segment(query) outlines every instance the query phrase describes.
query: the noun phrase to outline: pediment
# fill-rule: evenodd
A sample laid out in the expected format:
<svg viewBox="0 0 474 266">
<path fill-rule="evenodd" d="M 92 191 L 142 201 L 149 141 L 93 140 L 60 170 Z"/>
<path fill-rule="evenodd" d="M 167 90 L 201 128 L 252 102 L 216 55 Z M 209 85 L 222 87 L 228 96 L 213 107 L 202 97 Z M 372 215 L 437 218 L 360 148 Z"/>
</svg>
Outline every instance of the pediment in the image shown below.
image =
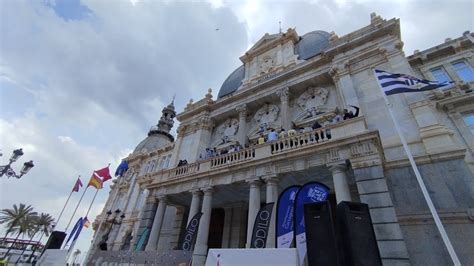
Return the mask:
<svg viewBox="0 0 474 266">
<path fill-rule="evenodd" d="M 252 58 L 268 51 L 280 44 L 283 44 L 291 41 L 295 44 L 299 39 L 299 37 L 295 30 L 290 28 L 286 33 L 269 34 L 267 33 L 244 54 L 240 59 L 244 64 Z"/>
<path fill-rule="evenodd" d="M 269 35 L 271 34 L 266 33 L 263 37 L 248 50 L 247 53 L 252 53 L 258 50 L 259 50 L 260 47 L 264 46 L 269 43 L 270 43 L 275 40 L 280 39 L 280 38 L 283 34 L 282 33 L 274 34 Z"/>
</svg>

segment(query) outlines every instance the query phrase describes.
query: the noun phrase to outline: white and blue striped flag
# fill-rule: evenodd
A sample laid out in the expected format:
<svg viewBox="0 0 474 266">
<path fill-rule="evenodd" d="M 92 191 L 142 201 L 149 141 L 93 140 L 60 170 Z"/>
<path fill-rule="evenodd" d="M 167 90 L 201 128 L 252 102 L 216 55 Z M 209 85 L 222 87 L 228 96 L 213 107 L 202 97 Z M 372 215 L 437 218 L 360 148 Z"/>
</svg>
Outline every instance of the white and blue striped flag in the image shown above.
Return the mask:
<svg viewBox="0 0 474 266">
<path fill-rule="evenodd" d="M 397 74 L 391 73 L 384 71 L 375 69 L 374 71 L 377 79 L 383 92 L 387 95 L 410 92 L 417 92 L 431 90 L 447 86 L 453 83 L 452 81 L 442 82 L 432 81 L 421 79 L 405 74 Z"/>
</svg>

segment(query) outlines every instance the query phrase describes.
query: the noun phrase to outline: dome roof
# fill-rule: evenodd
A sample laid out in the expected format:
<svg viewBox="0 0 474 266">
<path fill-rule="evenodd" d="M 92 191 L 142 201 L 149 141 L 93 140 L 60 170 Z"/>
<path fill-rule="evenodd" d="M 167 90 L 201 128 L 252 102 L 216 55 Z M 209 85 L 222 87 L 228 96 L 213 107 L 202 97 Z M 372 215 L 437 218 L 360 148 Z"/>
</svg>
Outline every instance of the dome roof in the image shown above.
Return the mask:
<svg viewBox="0 0 474 266">
<path fill-rule="evenodd" d="M 323 31 L 314 31 L 304 34 L 300 39 L 295 45 L 295 54 L 299 55 L 298 59 L 302 60 L 306 60 L 311 58 L 319 54 L 323 51 L 328 47 L 330 43 L 329 41 L 330 33 Z M 245 69 L 244 64 L 231 73 L 222 85 L 220 89 L 217 97 L 218 99 L 237 91 L 239 87 L 240 87 L 245 76 Z"/>
<path fill-rule="evenodd" d="M 231 73 L 228 77 L 224 82 L 221 87 L 218 94 L 218 99 L 235 91 L 240 87 L 244 78 L 245 74 L 245 69 L 244 65 L 242 65 Z"/>
<path fill-rule="evenodd" d="M 149 134 L 149 136 L 147 137 L 142 141 L 138 144 L 133 153 L 136 153 L 144 151 L 145 152 L 149 152 L 155 150 L 168 144 L 172 142 L 173 142 L 169 137 L 163 134 Z"/>
<path fill-rule="evenodd" d="M 324 31 L 313 31 L 306 34 L 301 37 L 299 42 L 295 46 L 295 53 L 299 55 L 299 60 L 306 60 L 315 56 L 319 54 L 326 49 L 329 45 L 329 40 L 330 34 Z"/>
</svg>

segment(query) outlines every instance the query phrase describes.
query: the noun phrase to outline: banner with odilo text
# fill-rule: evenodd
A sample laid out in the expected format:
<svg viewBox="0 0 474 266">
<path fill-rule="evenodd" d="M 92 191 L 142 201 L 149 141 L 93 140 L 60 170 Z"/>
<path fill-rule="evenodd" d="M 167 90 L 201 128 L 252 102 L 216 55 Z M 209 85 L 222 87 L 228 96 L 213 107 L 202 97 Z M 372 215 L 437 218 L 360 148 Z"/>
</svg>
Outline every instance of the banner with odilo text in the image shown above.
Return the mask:
<svg viewBox="0 0 474 266">
<path fill-rule="evenodd" d="M 191 219 L 186 229 L 182 246 L 182 250 L 189 251 L 191 250 L 193 245 L 194 239 L 197 233 L 199 226 L 200 219 L 203 214 L 202 212 L 199 212 Z"/>
<path fill-rule="evenodd" d="M 268 232 L 273 210 L 274 203 L 272 201 L 271 203 L 267 203 L 262 207 L 260 209 L 256 217 L 253 229 L 250 248 L 266 248 L 266 241 L 268 236 Z"/>
<path fill-rule="evenodd" d="M 295 226 L 296 242 L 296 246 L 298 253 L 300 265 L 304 265 L 305 257 L 307 252 L 306 239 L 305 229 L 304 214 L 304 204 L 318 202 L 327 200 L 328 195 L 330 189 L 326 186 L 318 182 L 311 182 L 305 184 L 299 191 L 296 197 L 295 214 Z"/>
<path fill-rule="evenodd" d="M 277 239 L 276 240 L 277 248 L 290 248 L 294 238 L 294 208 L 295 204 L 296 196 L 301 187 L 302 186 L 295 185 L 287 188 L 280 194 L 276 210 L 277 211 L 276 234 Z"/>
</svg>

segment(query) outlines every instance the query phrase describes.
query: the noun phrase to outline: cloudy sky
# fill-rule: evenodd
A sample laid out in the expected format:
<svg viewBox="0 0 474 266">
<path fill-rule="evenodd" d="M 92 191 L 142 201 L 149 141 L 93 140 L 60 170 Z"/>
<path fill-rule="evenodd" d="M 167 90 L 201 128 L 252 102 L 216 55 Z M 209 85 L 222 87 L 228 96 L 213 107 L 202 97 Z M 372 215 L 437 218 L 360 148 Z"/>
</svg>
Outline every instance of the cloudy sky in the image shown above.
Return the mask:
<svg viewBox="0 0 474 266">
<path fill-rule="evenodd" d="M 466 30 L 473 30 L 474 4 L 470 0 L 380 1 L 282 1 L 228 1 L 212 0 L 207 2 L 122 0 L 43 0 L 33 1 L 2 0 L 0 4 L 0 147 L 1 151 L 0 163 L 5 164 L 14 148 L 23 148 L 25 155 L 15 164 L 17 171 L 25 160 L 34 160 L 36 166 L 20 180 L 1 178 L 0 208 L 10 208 L 14 204 L 24 203 L 33 205 L 38 212 L 46 212 L 57 217 L 77 176 L 81 175 L 85 184 L 93 171 L 110 163 L 113 171 L 121 159 L 129 154 L 144 137 L 151 126 L 157 123 L 164 105 L 169 103 L 175 93 L 177 110 L 181 111 L 190 98 L 201 99 L 211 87 L 215 95 L 228 74 L 241 64 L 238 58 L 265 33 L 277 33 L 281 21 L 282 29 L 295 28 L 300 35 L 313 30 L 335 31 L 340 37 L 370 23 L 370 13 L 375 12 L 385 18 L 400 18 L 402 38 L 406 55 L 410 55 L 416 49 L 425 49 L 443 42 L 445 38 L 457 38 Z M 98 195 L 89 217 L 94 217 L 102 208 L 108 195 L 108 185 Z M 92 233 L 90 229 L 84 232 L 77 247 L 86 252 Z M 77 214 L 84 215 L 95 191 L 89 190 Z M 68 210 L 60 222 L 58 228 L 63 230 L 72 211 Z M 81 194 L 75 193 L 68 208 L 73 208 Z"/>
</svg>

